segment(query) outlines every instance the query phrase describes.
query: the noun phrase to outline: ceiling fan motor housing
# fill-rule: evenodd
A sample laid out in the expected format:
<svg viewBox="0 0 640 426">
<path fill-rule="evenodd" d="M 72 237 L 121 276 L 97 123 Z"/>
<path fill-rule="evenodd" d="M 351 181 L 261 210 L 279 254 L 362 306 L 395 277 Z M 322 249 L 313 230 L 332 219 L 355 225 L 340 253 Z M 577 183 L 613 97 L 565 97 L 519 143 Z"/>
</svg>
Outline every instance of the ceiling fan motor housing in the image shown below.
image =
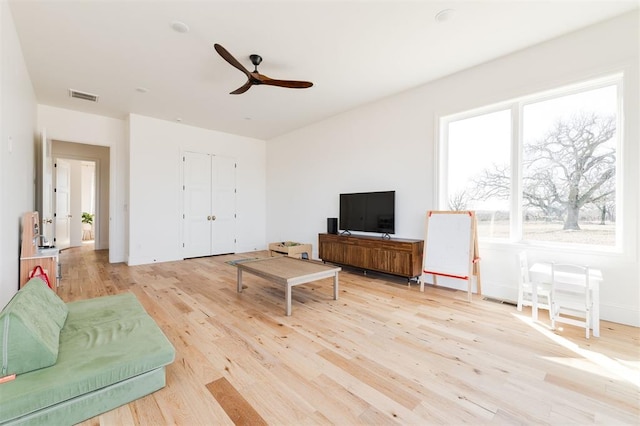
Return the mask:
<svg viewBox="0 0 640 426">
<path fill-rule="evenodd" d="M 259 55 L 255 54 L 251 54 L 250 57 L 250 59 L 253 65 L 256 67 L 262 62 L 262 57 Z"/>
</svg>

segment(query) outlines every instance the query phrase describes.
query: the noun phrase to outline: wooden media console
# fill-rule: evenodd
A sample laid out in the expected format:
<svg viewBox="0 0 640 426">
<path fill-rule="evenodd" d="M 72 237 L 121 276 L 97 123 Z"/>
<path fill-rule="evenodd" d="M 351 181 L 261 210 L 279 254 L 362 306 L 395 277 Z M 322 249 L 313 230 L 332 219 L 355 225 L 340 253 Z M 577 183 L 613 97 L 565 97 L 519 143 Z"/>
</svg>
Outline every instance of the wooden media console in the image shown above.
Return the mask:
<svg viewBox="0 0 640 426">
<path fill-rule="evenodd" d="M 405 277 L 409 279 L 414 278 L 419 279 L 422 274 L 424 241 L 409 239 L 385 239 L 380 237 L 330 234 L 319 234 L 319 256 L 323 261 L 348 266 Z"/>
</svg>

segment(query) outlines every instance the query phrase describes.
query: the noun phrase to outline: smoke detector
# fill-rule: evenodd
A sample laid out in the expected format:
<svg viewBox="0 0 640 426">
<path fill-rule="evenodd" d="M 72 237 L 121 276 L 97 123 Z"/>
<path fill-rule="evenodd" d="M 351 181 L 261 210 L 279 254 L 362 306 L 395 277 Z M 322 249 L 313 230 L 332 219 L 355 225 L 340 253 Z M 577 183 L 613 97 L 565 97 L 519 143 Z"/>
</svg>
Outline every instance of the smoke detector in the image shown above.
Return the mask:
<svg viewBox="0 0 640 426">
<path fill-rule="evenodd" d="M 435 21 L 440 24 L 441 24 L 452 19 L 455 13 L 455 9 L 446 9 L 439 11 L 435 16 Z"/>
</svg>

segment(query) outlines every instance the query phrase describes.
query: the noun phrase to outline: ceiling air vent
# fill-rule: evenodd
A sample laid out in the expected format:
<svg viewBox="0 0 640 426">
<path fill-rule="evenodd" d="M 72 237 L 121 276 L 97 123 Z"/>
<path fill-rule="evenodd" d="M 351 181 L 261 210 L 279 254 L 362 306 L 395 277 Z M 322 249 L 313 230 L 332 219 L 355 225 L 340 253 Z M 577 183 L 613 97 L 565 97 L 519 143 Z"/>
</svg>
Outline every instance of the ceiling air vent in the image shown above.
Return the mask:
<svg viewBox="0 0 640 426">
<path fill-rule="evenodd" d="M 93 102 L 97 102 L 98 100 L 98 95 L 96 95 L 71 89 L 69 89 L 69 95 L 70 97 L 89 101 Z"/>
</svg>

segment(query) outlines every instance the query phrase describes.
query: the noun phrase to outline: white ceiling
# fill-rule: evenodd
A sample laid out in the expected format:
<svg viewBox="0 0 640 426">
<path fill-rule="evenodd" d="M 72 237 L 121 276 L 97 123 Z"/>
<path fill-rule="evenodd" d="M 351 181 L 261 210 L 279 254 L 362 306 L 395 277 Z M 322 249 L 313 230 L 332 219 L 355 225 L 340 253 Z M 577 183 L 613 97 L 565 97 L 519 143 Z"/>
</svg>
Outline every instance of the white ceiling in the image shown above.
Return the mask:
<svg viewBox="0 0 640 426">
<path fill-rule="evenodd" d="M 266 140 L 369 102 L 422 85 L 427 82 L 638 8 L 638 1 L 520 1 L 365 1 L 298 0 L 216 1 L 9 0 L 10 6 L 38 102 L 42 104 L 119 118 L 134 113 L 182 123 Z M 223 60 L 212 47 L 219 42 L 250 70 L 249 54 L 258 53 L 264 58 L 258 71 L 272 78 L 314 81 L 314 87 L 300 90 L 257 85 L 241 96 L 228 94 L 246 82 L 245 76 Z M 99 95 L 98 104 L 68 97 L 68 88 Z M 454 9 L 453 16 L 440 24 L 434 16 L 443 9 Z M 173 21 L 185 22 L 191 30 L 181 34 L 170 28 Z M 147 88 L 148 93 L 140 93 L 136 88 Z"/>
</svg>

